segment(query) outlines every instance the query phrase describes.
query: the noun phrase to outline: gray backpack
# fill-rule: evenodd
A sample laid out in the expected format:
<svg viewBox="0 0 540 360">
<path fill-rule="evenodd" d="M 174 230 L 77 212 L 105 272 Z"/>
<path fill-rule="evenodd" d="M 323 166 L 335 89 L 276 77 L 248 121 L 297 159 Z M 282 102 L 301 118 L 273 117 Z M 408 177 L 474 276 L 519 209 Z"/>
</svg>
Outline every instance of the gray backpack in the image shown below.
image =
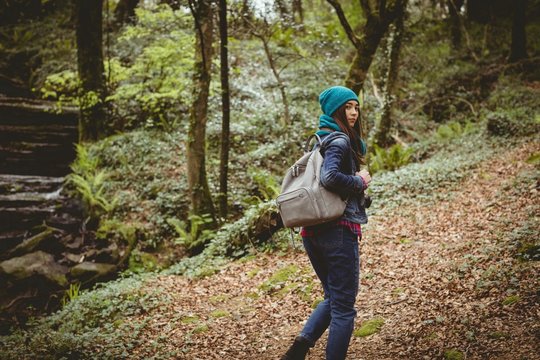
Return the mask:
<svg viewBox="0 0 540 360">
<path fill-rule="evenodd" d="M 315 225 L 335 220 L 343 215 L 346 205 L 346 201 L 342 199 L 340 195 L 324 188 L 320 182 L 320 171 L 322 166 L 324 150 L 328 143 L 339 137 L 346 137 L 344 133 L 334 132 L 322 141 L 316 134 L 309 137 L 304 148 L 304 155 L 289 168 L 282 183 L 281 192 L 276 201 L 284 226 L 289 228 Z M 313 149 L 309 152 L 309 144 L 314 137 L 318 141 Z"/>
</svg>

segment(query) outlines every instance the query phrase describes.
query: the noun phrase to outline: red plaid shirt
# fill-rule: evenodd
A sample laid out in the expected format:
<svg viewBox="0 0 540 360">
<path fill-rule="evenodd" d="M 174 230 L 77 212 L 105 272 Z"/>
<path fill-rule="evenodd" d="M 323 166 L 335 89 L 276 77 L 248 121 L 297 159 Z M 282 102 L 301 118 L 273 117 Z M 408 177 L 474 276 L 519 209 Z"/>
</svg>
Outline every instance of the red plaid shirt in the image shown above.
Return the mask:
<svg viewBox="0 0 540 360">
<path fill-rule="evenodd" d="M 309 237 L 314 236 L 318 233 L 322 232 L 330 227 L 338 226 L 342 226 L 346 227 L 354 234 L 361 237 L 361 225 L 347 220 L 341 220 L 335 221 L 328 223 L 312 226 L 307 227 L 303 227 L 300 233 L 301 237 Z"/>
</svg>

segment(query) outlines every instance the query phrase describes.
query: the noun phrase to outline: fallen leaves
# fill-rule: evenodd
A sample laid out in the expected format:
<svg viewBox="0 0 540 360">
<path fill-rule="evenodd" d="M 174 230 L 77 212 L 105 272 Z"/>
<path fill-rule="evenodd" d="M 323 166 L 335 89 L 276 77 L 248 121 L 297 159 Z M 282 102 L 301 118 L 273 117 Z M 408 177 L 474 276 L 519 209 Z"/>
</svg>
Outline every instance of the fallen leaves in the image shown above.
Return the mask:
<svg viewBox="0 0 540 360">
<path fill-rule="evenodd" d="M 531 153 L 539 152 L 539 144 L 532 141 L 505 153 L 499 153 L 481 163 L 461 184 L 459 191 L 447 193 L 440 201 L 403 206 L 393 211 L 383 211 L 371 218 L 361 242 L 361 286 L 357 301 L 358 314 L 357 333 L 372 319 L 378 320 L 368 337 L 352 337 L 348 358 L 353 359 L 495 359 L 537 358 L 540 351 L 539 265 L 537 261 L 522 261 L 515 256 L 515 247 L 509 237 L 512 229 L 540 215 L 538 192 L 526 190 L 527 196 L 518 196 L 521 192 L 510 190 L 518 176 L 536 165 L 525 162 Z M 210 277 L 191 281 L 181 276 L 160 276 L 146 286 L 167 291 L 173 298 L 169 305 L 144 315 L 149 320 L 143 335 L 150 343 L 165 335 L 165 339 L 159 342 L 160 354 L 173 354 L 170 358 L 193 359 L 277 359 L 284 353 L 323 294 L 305 254 L 292 250 L 286 254 L 259 254 L 251 260 L 232 262 Z M 308 359 L 323 359 L 326 340 L 324 336 L 309 353 Z M 133 352 L 140 358 L 152 357 L 152 346 L 142 347 Z"/>
</svg>

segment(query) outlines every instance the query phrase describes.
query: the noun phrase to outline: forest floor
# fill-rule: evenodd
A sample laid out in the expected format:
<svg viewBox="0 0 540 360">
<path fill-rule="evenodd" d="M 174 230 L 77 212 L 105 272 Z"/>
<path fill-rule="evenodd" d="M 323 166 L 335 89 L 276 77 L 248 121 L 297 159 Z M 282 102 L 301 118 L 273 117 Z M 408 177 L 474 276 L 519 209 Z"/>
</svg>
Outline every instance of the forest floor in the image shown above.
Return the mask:
<svg viewBox="0 0 540 360">
<path fill-rule="evenodd" d="M 420 200 L 415 204 L 381 211 L 377 216 L 372 216 L 361 241 L 361 285 L 357 300 L 358 315 L 355 328 L 372 319 L 385 320 L 377 333 L 366 337 L 353 336 L 347 357 L 354 359 L 540 359 L 540 263 L 518 257 L 519 237 L 540 226 L 540 203 L 536 165 L 525 161 L 540 150 L 540 143 L 530 139 L 507 152 L 495 154 L 471 171 L 470 175 L 440 201 Z M 202 279 L 189 279 L 182 276 L 162 275 L 147 283 L 142 291 L 165 291 L 173 300 L 141 316 L 147 320 L 142 336 L 148 343 L 135 349 L 131 356 L 149 358 L 155 349 L 177 351 L 175 358 L 190 359 L 279 359 L 301 329 L 315 302 L 323 296 L 304 251 L 299 249 L 286 252 L 264 253 L 229 264 L 213 275 Z M 307 359 L 324 359 L 326 333 L 308 355 Z M 535 181 L 523 181 L 535 173 Z"/>
</svg>

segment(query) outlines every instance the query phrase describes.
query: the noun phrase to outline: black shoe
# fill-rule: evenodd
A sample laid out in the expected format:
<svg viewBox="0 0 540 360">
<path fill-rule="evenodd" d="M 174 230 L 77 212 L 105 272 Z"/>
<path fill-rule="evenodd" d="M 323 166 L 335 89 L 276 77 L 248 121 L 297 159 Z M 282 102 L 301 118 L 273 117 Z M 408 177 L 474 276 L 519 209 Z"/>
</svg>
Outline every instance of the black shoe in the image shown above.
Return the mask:
<svg viewBox="0 0 540 360">
<path fill-rule="evenodd" d="M 294 342 L 285 354 L 281 358 L 281 360 L 304 360 L 308 351 L 311 346 L 308 340 L 300 336 L 297 336 Z"/>
</svg>

